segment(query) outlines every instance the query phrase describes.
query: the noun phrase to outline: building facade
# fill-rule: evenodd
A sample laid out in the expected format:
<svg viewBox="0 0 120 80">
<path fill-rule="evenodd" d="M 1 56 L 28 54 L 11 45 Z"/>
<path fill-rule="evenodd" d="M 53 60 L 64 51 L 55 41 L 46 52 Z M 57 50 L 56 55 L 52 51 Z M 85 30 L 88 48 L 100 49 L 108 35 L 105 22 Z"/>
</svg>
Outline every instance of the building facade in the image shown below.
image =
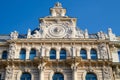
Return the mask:
<svg viewBox="0 0 120 80">
<path fill-rule="evenodd" d="M 12 34 L 8 35 L 0 35 L 0 80 L 120 80 L 120 37 L 118 37 L 114 34 L 113 33 L 111 28 L 108 29 L 108 33 L 105 33 L 101 31 L 95 34 L 89 34 L 88 30 L 82 30 L 76 27 L 76 23 L 77 19 L 66 16 L 66 9 L 63 8 L 61 3 L 59 3 L 59 2 L 55 4 L 53 8 L 50 8 L 50 16 L 45 17 L 39 19 L 39 27 L 31 31 L 29 28 L 27 34 L 22 35 L 17 33 L 19 32 L 15 31 L 10 33 Z"/>
</svg>

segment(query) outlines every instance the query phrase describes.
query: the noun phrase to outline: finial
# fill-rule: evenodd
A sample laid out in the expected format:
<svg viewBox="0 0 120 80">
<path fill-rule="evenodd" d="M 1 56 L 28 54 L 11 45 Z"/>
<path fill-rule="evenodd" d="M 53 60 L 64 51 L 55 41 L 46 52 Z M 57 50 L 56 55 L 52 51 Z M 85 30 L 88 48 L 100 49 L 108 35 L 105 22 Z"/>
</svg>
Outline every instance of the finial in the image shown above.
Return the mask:
<svg viewBox="0 0 120 80">
<path fill-rule="evenodd" d="M 61 8 L 62 6 L 63 5 L 59 2 L 57 2 L 54 7 Z"/>
</svg>

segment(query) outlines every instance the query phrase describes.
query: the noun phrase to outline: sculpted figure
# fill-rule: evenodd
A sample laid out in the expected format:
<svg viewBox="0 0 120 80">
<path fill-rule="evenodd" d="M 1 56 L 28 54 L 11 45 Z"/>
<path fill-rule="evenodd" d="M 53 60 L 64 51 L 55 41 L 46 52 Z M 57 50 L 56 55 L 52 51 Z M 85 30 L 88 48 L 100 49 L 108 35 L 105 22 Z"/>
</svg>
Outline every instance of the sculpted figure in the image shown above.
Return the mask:
<svg viewBox="0 0 120 80">
<path fill-rule="evenodd" d="M 29 28 L 28 31 L 27 38 L 31 38 L 31 30 Z"/>
<path fill-rule="evenodd" d="M 40 32 L 36 30 L 35 33 L 34 35 L 33 33 L 33 37 L 36 38 L 40 38 L 41 36 Z"/>
<path fill-rule="evenodd" d="M 85 38 L 89 38 L 88 31 L 89 30 L 85 29 L 85 33 L 84 34 Z"/>
<path fill-rule="evenodd" d="M 116 35 L 113 33 L 111 28 L 108 28 L 108 34 L 109 38 L 111 41 L 115 41 L 116 39 Z"/>
<path fill-rule="evenodd" d="M 11 80 L 12 79 L 12 75 L 13 71 L 12 67 L 8 66 L 7 68 L 6 66 L 6 75 L 5 80 Z"/>
<path fill-rule="evenodd" d="M 100 51 L 100 57 L 103 59 L 108 59 L 108 55 L 107 50 L 105 44 L 101 44 L 99 47 Z"/>
<path fill-rule="evenodd" d="M 9 59 L 13 59 L 15 54 L 16 46 L 16 45 L 17 44 L 13 43 L 9 45 L 9 52 L 8 57 Z"/>
<path fill-rule="evenodd" d="M 77 30 L 77 37 L 80 38 L 84 38 L 84 37 L 83 33 L 79 30 L 78 32 Z"/>
<path fill-rule="evenodd" d="M 13 40 L 18 38 L 18 32 L 16 31 L 12 32 L 11 31 L 10 37 L 11 41 L 13 38 Z"/>
<path fill-rule="evenodd" d="M 106 39 L 106 35 L 101 31 L 97 33 L 99 34 L 97 34 L 99 38 L 100 39 Z"/>
</svg>

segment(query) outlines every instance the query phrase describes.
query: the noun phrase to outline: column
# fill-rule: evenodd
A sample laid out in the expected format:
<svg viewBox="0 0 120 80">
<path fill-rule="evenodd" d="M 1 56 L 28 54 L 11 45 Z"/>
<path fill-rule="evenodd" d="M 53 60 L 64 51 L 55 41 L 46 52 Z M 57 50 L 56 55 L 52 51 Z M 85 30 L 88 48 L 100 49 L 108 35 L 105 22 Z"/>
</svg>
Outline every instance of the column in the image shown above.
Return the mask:
<svg viewBox="0 0 120 80">
<path fill-rule="evenodd" d="M 0 59 L 2 59 L 2 56 L 3 52 L 4 51 L 0 50 L 1 55 L 0 53 Z"/>
<path fill-rule="evenodd" d="M 41 48 L 41 57 L 44 57 L 45 55 L 45 47 L 43 45 Z"/>
<path fill-rule="evenodd" d="M 50 49 L 48 47 L 46 50 L 46 56 L 49 57 L 50 55 Z"/>
<path fill-rule="evenodd" d="M 72 63 L 71 67 L 72 71 L 72 80 L 77 80 L 77 67 L 78 63 Z"/>
<path fill-rule="evenodd" d="M 41 65 L 40 63 L 38 67 L 39 71 L 39 80 L 44 80 L 44 73 L 45 67 L 44 67 L 46 63 L 42 63 Z"/>
<path fill-rule="evenodd" d="M 80 57 L 80 50 L 82 50 L 78 48 L 76 49 L 77 51 L 77 57 Z"/>
<path fill-rule="evenodd" d="M 30 53 L 30 48 L 26 48 L 26 59 L 29 59 Z"/>
<path fill-rule="evenodd" d="M 40 57 L 40 49 L 38 48 L 36 48 L 36 57 Z"/>
<path fill-rule="evenodd" d="M 76 49 L 73 45 L 72 50 L 72 57 L 76 57 Z"/>
<path fill-rule="evenodd" d="M 56 59 L 60 59 L 60 48 L 57 48 L 56 51 Z"/>
<path fill-rule="evenodd" d="M 91 59 L 90 50 L 92 48 L 88 48 L 87 51 L 87 59 Z"/>
</svg>

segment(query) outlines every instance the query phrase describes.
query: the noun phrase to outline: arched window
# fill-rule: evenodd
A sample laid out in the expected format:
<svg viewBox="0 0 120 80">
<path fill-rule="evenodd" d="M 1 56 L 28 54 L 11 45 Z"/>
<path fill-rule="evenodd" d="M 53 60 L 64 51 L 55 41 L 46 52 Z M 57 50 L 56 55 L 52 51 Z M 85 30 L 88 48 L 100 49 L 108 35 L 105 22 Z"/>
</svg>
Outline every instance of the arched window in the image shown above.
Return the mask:
<svg viewBox="0 0 120 80">
<path fill-rule="evenodd" d="M 26 50 L 25 49 L 21 49 L 20 54 L 20 58 L 21 60 L 25 60 L 26 58 Z"/>
<path fill-rule="evenodd" d="M 66 59 L 66 50 L 65 49 L 61 49 L 60 54 L 60 59 Z"/>
<path fill-rule="evenodd" d="M 50 52 L 50 59 L 56 59 L 56 50 L 55 49 L 51 49 Z"/>
<path fill-rule="evenodd" d="M 119 61 L 120 63 L 120 51 L 118 51 L 118 55 Z"/>
<path fill-rule="evenodd" d="M 85 49 L 81 49 L 80 54 L 81 58 L 83 59 L 87 59 L 87 51 Z"/>
<path fill-rule="evenodd" d="M 2 55 L 2 59 L 7 59 L 8 55 L 7 51 L 3 51 Z"/>
<path fill-rule="evenodd" d="M 55 73 L 52 78 L 52 80 L 64 80 L 64 76 L 60 73 Z"/>
<path fill-rule="evenodd" d="M 97 78 L 95 74 L 91 73 L 87 73 L 86 78 L 85 80 L 97 80 Z"/>
<path fill-rule="evenodd" d="M 91 58 L 92 60 L 96 60 L 97 58 L 97 51 L 95 49 L 91 49 L 90 55 L 91 53 Z"/>
<path fill-rule="evenodd" d="M 36 50 L 35 49 L 31 49 L 29 59 L 32 60 L 33 60 L 36 55 Z"/>
<path fill-rule="evenodd" d="M 21 76 L 20 80 L 31 80 L 31 74 L 27 73 L 23 73 Z"/>
</svg>

